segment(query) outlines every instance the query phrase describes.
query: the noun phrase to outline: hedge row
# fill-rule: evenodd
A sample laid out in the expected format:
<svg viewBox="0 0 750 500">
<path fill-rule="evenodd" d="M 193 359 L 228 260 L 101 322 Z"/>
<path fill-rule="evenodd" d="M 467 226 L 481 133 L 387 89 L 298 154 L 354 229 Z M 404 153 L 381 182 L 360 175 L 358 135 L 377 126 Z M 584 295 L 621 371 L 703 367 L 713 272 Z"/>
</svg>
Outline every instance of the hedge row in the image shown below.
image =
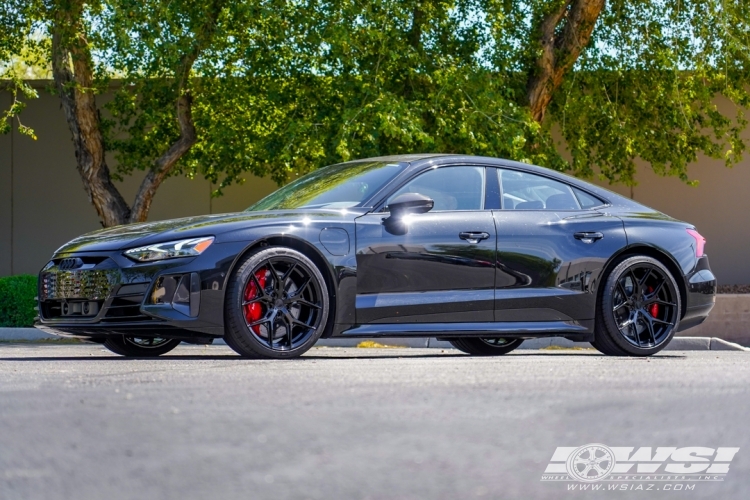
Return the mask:
<svg viewBox="0 0 750 500">
<path fill-rule="evenodd" d="M 0 278 L 0 327 L 29 327 L 33 326 L 35 316 L 38 314 L 35 309 L 36 303 L 35 298 L 37 295 L 37 276 L 33 275 L 19 275 Z"/>
</svg>

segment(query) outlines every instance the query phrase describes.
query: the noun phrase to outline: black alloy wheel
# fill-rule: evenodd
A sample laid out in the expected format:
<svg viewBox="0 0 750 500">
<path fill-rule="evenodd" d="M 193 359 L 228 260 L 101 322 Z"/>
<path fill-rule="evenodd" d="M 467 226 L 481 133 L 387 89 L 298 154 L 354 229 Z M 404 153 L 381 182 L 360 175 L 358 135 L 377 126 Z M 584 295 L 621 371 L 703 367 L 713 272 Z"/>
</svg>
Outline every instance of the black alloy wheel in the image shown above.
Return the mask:
<svg viewBox="0 0 750 500">
<path fill-rule="evenodd" d="M 248 357 L 287 358 L 299 356 L 309 349 L 320 338 L 327 323 L 329 311 L 329 298 L 326 283 L 320 271 L 310 259 L 298 251 L 282 247 L 266 247 L 248 255 L 238 267 L 231 278 L 227 291 L 225 305 L 225 339 L 228 345 L 241 355 Z"/>
<path fill-rule="evenodd" d="M 647 356 L 656 353 L 665 347 L 677 331 L 681 314 L 681 299 L 679 290 L 673 276 L 665 266 L 652 257 L 638 256 L 625 259 L 614 268 L 607 279 L 596 321 L 595 341 L 591 344 L 604 354 L 615 355 Z"/>
<path fill-rule="evenodd" d="M 130 357 L 153 357 L 161 355 L 171 351 L 179 345 L 181 341 L 177 339 L 169 339 L 158 337 L 111 336 L 107 338 L 103 343 L 106 348 L 117 354 Z"/>
<path fill-rule="evenodd" d="M 493 356 L 502 355 L 512 351 L 518 347 L 523 343 L 524 339 L 504 338 L 483 338 L 468 337 L 464 338 L 452 338 L 448 340 L 455 348 L 468 354 L 480 356 Z"/>
</svg>

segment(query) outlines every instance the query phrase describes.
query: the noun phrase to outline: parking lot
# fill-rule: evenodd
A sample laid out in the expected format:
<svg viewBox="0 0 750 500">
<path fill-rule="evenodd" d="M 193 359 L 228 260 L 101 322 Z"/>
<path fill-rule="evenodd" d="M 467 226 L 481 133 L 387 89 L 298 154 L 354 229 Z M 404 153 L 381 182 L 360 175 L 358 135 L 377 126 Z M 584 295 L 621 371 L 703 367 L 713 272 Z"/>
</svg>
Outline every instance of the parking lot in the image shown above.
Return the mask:
<svg viewBox="0 0 750 500">
<path fill-rule="evenodd" d="M 570 492 L 565 483 L 540 481 L 556 447 L 603 443 L 609 446 L 740 447 L 724 481 L 698 482 L 689 491 L 669 492 L 658 482 L 652 492 L 637 492 L 641 498 L 746 498 L 750 487 L 750 435 L 747 424 L 750 413 L 750 353 L 724 351 L 668 352 L 646 359 L 604 357 L 592 350 L 519 351 L 499 358 L 473 358 L 448 349 L 398 349 L 314 348 L 298 361 L 241 360 L 226 346 L 183 346 L 159 359 L 127 359 L 114 356 L 97 345 L 8 344 L 0 346 L 0 499 L 14 499 L 270 498 L 354 499 L 489 498 L 634 497 L 633 491 Z"/>
</svg>

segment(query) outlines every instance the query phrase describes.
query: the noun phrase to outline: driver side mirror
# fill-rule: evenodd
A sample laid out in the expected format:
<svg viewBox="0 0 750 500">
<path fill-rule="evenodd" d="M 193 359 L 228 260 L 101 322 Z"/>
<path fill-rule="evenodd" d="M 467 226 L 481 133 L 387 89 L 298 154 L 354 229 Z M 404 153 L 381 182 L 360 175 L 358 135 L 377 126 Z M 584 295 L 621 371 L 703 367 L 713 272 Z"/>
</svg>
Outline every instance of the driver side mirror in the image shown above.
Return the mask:
<svg viewBox="0 0 750 500">
<path fill-rule="evenodd" d="M 428 197 L 417 193 L 403 193 L 395 198 L 387 205 L 392 218 L 400 218 L 405 215 L 410 214 L 414 214 L 425 213 L 433 209 L 434 205 L 434 201 Z"/>
</svg>

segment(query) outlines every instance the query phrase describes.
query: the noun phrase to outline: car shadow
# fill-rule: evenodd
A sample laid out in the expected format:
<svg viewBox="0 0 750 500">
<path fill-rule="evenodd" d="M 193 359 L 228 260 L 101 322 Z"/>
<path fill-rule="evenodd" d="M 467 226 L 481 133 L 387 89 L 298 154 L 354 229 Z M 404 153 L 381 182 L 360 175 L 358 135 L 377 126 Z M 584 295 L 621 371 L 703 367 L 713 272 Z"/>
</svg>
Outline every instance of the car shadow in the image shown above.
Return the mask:
<svg viewBox="0 0 750 500">
<path fill-rule="evenodd" d="M 482 359 L 509 359 L 517 357 L 606 357 L 602 354 L 571 351 L 572 352 L 562 352 L 558 351 L 545 353 L 535 351 L 531 352 L 520 352 L 507 355 L 494 357 L 472 356 L 460 353 L 410 354 L 389 354 L 337 355 L 304 355 L 300 357 L 286 360 L 245 358 L 234 354 L 220 355 L 209 354 L 203 355 L 164 355 L 156 357 L 125 357 L 116 355 L 66 356 L 1 357 L 0 361 L 7 362 L 79 361 L 101 361 L 124 362 L 138 360 L 161 361 L 175 361 L 182 360 L 186 361 L 225 360 L 240 361 L 258 363 L 323 361 L 369 359 L 415 359 L 438 358 L 464 359 L 472 362 Z M 667 354 L 648 357 L 617 357 L 612 360 L 629 361 L 645 361 L 651 359 L 683 359 L 687 356 Z"/>
</svg>

